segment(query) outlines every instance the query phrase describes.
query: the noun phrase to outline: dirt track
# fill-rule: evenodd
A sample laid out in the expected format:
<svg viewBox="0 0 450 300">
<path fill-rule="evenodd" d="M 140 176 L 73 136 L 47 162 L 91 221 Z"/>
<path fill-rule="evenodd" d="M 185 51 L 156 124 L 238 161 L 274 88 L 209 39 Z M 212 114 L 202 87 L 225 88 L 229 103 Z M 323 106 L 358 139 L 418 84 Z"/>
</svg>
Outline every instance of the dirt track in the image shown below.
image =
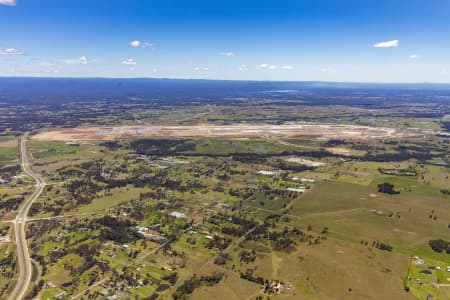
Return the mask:
<svg viewBox="0 0 450 300">
<path fill-rule="evenodd" d="M 373 138 L 404 137 L 422 135 L 426 133 L 418 130 L 402 130 L 390 128 L 349 125 L 327 124 L 295 123 L 278 125 L 266 124 L 244 124 L 218 125 L 208 124 L 172 126 L 141 125 L 127 126 L 103 127 L 83 127 L 68 129 L 61 129 L 41 132 L 33 137 L 34 140 L 47 141 L 87 141 L 110 140 L 132 137 L 244 137 L 249 136 L 272 137 L 314 136 L 325 138 L 360 138 L 364 139 Z"/>
</svg>

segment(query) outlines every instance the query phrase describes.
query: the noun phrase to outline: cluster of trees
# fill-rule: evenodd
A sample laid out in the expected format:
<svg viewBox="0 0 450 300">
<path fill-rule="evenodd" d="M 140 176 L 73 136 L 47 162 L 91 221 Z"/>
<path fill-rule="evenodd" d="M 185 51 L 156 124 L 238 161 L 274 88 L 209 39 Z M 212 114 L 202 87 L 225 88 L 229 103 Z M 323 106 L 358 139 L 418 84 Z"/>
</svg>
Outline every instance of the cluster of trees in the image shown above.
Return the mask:
<svg viewBox="0 0 450 300">
<path fill-rule="evenodd" d="M 7 255 L 3 256 L 1 260 L 0 261 L 0 274 L 7 278 L 11 278 L 13 277 L 15 273 L 14 271 L 15 261 L 15 257 L 14 252 L 10 251 Z"/>
<path fill-rule="evenodd" d="M 195 289 L 203 285 L 212 286 L 220 282 L 225 274 L 222 273 L 214 273 L 211 275 L 203 275 L 199 277 L 195 274 L 189 279 L 183 282 L 177 289 L 171 297 L 175 300 L 183 300 L 187 299 L 187 295 L 189 295 L 193 293 Z"/>
<path fill-rule="evenodd" d="M 384 152 L 379 154 L 368 153 L 361 159 L 364 161 L 387 162 L 385 161 L 405 161 L 411 159 L 416 159 L 420 161 L 425 161 L 430 160 L 434 157 L 440 156 L 436 154 L 432 154 L 429 152 L 411 152 L 403 151 L 401 152 L 396 152 L 392 153 L 388 152 Z"/>
<path fill-rule="evenodd" d="M 221 252 L 216 258 L 214 261 L 215 264 L 220 265 L 225 265 L 227 261 L 229 261 L 231 259 L 228 253 L 225 253 Z"/>
<path fill-rule="evenodd" d="M 99 219 L 92 220 L 90 224 L 90 229 L 95 230 L 100 228 L 100 236 L 99 236 L 101 240 L 110 240 L 121 244 L 128 243 L 135 241 L 143 237 L 132 227 L 136 226 L 136 223 L 131 221 L 128 219 L 122 219 L 117 217 L 109 216 L 105 216 Z"/>
<path fill-rule="evenodd" d="M 259 276 L 255 276 L 253 273 L 253 269 L 247 269 L 245 273 L 241 273 L 240 276 L 240 278 L 262 285 L 264 285 L 266 281 L 263 277 Z"/>
<path fill-rule="evenodd" d="M 24 201 L 25 197 L 25 195 L 24 194 L 11 197 L 7 198 L 7 194 L 4 194 L 0 196 L 0 210 L 5 211 L 10 211 L 17 210 L 20 204 Z"/>
<path fill-rule="evenodd" d="M 0 168 L 0 174 L 5 178 L 10 178 L 17 174 L 21 171 L 21 169 L 20 165 L 10 165 L 12 166 L 7 166 Z"/>
<path fill-rule="evenodd" d="M 229 220 L 232 224 L 237 225 L 239 226 L 237 227 L 230 227 L 222 225 L 221 226 L 221 232 L 225 234 L 232 235 L 232 236 L 239 237 L 243 235 L 251 229 L 255 227 L 258 224 L 253 220 L 248 220 L 238 216 L 232 216 Z M 221 223 L 217 223 L 218 226 Z M 215 222 L 214 220 L 211 221 Z"/>
<path fill-rule="evenodd" d="M 194 142 L 189 140 L 183 139 L 140 139 L 134 141 L 130 143 L 129 147 L 137 153 L 146 155 L 161 156 L 167 156 L 176 155 L 182 152 L 190 151 L 194 151 L 196 146 Z"/>
<path fill-rule="evenodd" d="M 80 178 L 82 179 L 77 179 L 70 182 L 65 185 L 66 189 L 72 196 L 75 200 L 77 205 L 90 204 L 95 197 L 98 192 L 103 189 L 89 178 Z"/>
<path fill-rule="evenodd" d="M 448 189 L 441 189 L 440 192 L 445 195 L 450 195 L 450 190 Z"/>
<path fill-rule="evenodd" d="M 373 241 L 372 243 L 372 247 L 375 247 L 381 250 L 387 251 L 391 252 L 393 249 L 394 248 L 390 245 L 389 244 L 377 241 Z"/>
<path fill-rule="evenodd" d="M 120 146 L 119 142 L 115 141 L 106 141 L 101 143 L 98 145 L 103 146 L 107 148 L 112 151 L 115 151 L 119 149 L 121 145 Z"/>
<path fill-rule="evenodd" d="M 345 145 L 349 143 L 344 140 L 338 139 L 331 139 L 324 143 L 322 143 L 322 147 L 335 147 Z"/>
<path fill-rule="evenodd" d="M 223 250 L 225 249 L 231 244 L 232 240 L 228 238 L 217 236 L 219 235 L 215 235 L 212 239 L 208 240 L 208 241 L 205 245 L 206 248 L 211 249 L 216 249 Z"/>
<path fill-rule="evenodd" d="M 296 243 L 292 237 L 296 237 L 301 235 L 304 236 L 304 233 L 296 228 L 294 228 L 291 230 L 285 227 L 283 231 L 279 232 L 275 231 L 268 232 L 268 239 L 274 242 L 274 249 L 278 251 L 283 251 L 288 252 L 293 251 Z"/>
<path fill-rule="evenodd" d="M 378 171 L 383 174 L 389 175 L 402 176 L 417 176 L 417 172 L 414 168 L 402 169 L 392 169 L 382 168 L 378 168 Z"/>
<path fill-rule="evenodd" d="M 440 239 L 436 239 L 438 240 L 430 240 L 429 243 L 430 247 L 436 252 L 441 253 L 446 252 L 444 253 L 450 254 L 450 242 Z"/>
<path fill-rule="evenodd" d="M 389 183 L 385 182 L 386 183 L 380 184 L 378 186 L 378 192 L 383 193 L 389 194 L 392 195 L 396 194 L 400 194 L 400 192 L 394 190 L 394 185 L 393 185 Z"/>
<path fill-rule="evenodd" d="M 256 257 L 256 251 L 254 250 L 250 251 L 246 250 L 242 250 L 239 254 L 240 260 L 240 262 L 249 263 L 251 263 L 255 261 Z"/>
</svg>

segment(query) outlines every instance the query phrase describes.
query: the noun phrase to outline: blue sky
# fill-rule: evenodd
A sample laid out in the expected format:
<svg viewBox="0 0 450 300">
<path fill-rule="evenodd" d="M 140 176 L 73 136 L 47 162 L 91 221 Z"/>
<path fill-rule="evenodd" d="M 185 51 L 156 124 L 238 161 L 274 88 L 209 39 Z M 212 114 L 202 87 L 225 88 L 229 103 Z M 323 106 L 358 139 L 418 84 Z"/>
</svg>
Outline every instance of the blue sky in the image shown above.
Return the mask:
<svg viewBox="0 0 450 300">
<path fill-rule="evenodd" d="M 104 0 L 0 0 L 0 76 L 113 77 L 150 77 L 260 80 L 299 80 L 390 82 L 450 82 L 450 1 L 446 0 L 344 0 L 273 1 L 257 0 L 198 1 Z"/>
</svg>

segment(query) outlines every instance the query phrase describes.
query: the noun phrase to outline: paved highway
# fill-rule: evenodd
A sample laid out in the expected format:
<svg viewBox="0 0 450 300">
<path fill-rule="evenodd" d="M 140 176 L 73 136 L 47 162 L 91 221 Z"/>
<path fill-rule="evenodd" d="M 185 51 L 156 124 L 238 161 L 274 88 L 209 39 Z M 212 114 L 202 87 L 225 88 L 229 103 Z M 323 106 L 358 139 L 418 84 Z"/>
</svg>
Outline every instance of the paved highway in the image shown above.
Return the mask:
<svg viewBox="0 0 450 300">
<path fill-rule="evenodd" d="M 45 187 L 45 183 L 41 176 L 32 171 L 28 158 L 26 146 L 28 136 L 28 132 L 20 139 L 21 161 L 21 165 L 24 173 L 33 178 L 36 183 L 36 189 L 25 201 L 20 207 L 15 220 L 13 221 L 15 230 L 15 238 L 17 246 L 17 254 L 19 270 L 19 275 L 14 288 L 8 299 L 11 300 L 21 300 L 25 296 L 31 281 L 32 273 L 32 265 L 26 238 L 26 225 L 28 212 L 32 204 L 42 193 Z"/>
</svg>

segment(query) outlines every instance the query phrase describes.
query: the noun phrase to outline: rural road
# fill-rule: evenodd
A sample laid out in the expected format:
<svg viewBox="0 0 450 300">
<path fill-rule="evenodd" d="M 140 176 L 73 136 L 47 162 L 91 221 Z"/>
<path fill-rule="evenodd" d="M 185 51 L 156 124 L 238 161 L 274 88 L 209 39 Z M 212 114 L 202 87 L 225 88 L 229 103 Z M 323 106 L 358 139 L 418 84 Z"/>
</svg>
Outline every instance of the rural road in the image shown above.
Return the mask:
<svg viewBox="0 0 450 300">
<path fill-rule="evenodd" d="M 26 146 L 28 136 L 27 132 L 20 140 L 21 162 L 21 166 L 25 174 L 33 178 L 36 183 L 36 189 L 25 201 L 20 207 L 15 220 L 13 221 L 14 225 L 15 238 L 17 246 L 17 255 L 19 270 L 19 275 L 15 286 L 12 292 L 9 296 L 8 300 L 21 300 L 25 296 L 31 281 L 32 273 L 32 264 L 26 238 L 26 225 L 28 213 L 33 202 L 40 196 L 44 189 L 45 183 L 41 176 L 35 173 L 31 170 L 28 158 Z"/>
</svg>

